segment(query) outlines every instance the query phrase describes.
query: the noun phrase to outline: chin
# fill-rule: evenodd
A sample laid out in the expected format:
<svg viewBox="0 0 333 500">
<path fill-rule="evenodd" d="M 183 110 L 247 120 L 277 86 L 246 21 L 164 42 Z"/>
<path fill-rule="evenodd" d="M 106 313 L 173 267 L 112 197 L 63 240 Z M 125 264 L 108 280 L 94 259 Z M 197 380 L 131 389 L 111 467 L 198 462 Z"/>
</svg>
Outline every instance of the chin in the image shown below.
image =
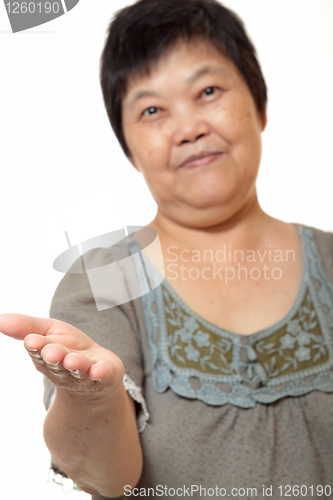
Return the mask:
<svg viewBox="0 0 333 500">
<path fill-rule="evenodd" d="M 231 218 L 235 212 L 235 208 L 229 207 L 224 207 L 223 209 L 219 208 L 212 208 L 204 210 L 202 209 L 196 210 L 196 209 L 180 211 L 180 210 L 171 217 L 170 218 L 187 227 L 190 227 L 198 229 L 203 229 L 219 225 Z"/>
<path fill-rule="evenodd" d="M 214 190 L 214 192 L 206 193 L 205 194 L 201 192 L 194 194 L 191 198 L 186 200 L 186 203 L 191 206 L 202 209 L 216 208 L 220 207 L 221 208 L 229 206 L 230 204 L 234 204 L 236 198 L 238 197 L 236 192 L 226 193 L 221 190 L 218 191 Z"/>
</svg>

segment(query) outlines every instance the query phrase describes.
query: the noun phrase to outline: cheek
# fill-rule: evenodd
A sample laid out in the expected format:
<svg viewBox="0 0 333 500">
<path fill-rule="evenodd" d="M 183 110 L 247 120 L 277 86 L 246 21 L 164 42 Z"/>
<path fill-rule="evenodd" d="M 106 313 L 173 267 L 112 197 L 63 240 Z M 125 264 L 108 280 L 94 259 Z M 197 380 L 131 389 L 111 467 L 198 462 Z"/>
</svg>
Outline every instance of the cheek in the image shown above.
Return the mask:
<svg viewBox="0 0 333 500">
<path fill-rule="evenodd" d="M 252 103 L 243 97 L 229 95 L 231 96 L 224 100 L 219 109 L 212 112 L 212 121 L 215 125 L 217 130 L 230 145 L 246 142 L 249 138 L 253 138 L 253 134 L 257 131 L 255 116 L 255 110 L 253 107 Z"/>
<path fill-rule="evenodd" d="M 250 99 L 236 96 L 225 102 L 219 113 L 216 113 L 215 120 L 216 131 L 222 139 L 226 141 L 229 148 L 232 169 L 237 179 L 241 178 L 251 184 L 256 177 L 260 163 L 261 153 L 261 133 L 254 105 Z"/>
<path fill-rule="evenodd" d="M 146 164 L 149 170 L 155 171 L 159 171 L 164 170 L 169 163 L 169 158 L 170 152 L 168 138 L 162 133 L 158 134 L 154 133 L 147 136 L 141 141 L 137 144 L 140 151 L 140 155 L 142 159 Z"/>
<path fill-rule="evenodd" d="M 129 135 L 130 141 L 135 149 L 148 156 L 151 157 L 155 154 L 157 150 L 161 152 L 167 149 L 168 139 L 168 134 L 164 131 L 162 126 L 156 125 L 151 127 L 143 127 L 133 128 L 128 135 Z"/>
<path fill-rule="evenodd" d="M 169 155 L 168 150 L 162 138 L 154 141 L 152 137 L 136 136 L 134 140 L 132 137 L 130 150 L 131 150 L 133 158 L 146 179 L 154 183 L 160 178 L 155 175 L 164 171 L 165 171 L 169 161 Z"/>
</svg>

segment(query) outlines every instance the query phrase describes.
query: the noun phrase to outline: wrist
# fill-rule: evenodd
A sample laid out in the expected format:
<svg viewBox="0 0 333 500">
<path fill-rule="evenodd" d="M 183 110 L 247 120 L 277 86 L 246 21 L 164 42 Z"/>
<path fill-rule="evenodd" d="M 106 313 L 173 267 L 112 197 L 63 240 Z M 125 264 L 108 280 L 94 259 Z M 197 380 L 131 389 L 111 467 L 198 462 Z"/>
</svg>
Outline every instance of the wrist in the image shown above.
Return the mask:
<svg viewBox="0 0 333 500">
<path fill-rule="evenodd" d="M 78 391 L 61 387 L 56 387 L 55 400 L 53 401 L 66 407 L 74 407 L 83 408 L 87 410 L 96 410 L 107 407 L 109 411 L 109 407 L 114 405 L 114 403 L 119 403 L 126 395 L 126 390 L 121 380 L 117 385 L 104 387 L 101 382 L 96 381 L 96 389 L 94 390 Z"/>
</svg>

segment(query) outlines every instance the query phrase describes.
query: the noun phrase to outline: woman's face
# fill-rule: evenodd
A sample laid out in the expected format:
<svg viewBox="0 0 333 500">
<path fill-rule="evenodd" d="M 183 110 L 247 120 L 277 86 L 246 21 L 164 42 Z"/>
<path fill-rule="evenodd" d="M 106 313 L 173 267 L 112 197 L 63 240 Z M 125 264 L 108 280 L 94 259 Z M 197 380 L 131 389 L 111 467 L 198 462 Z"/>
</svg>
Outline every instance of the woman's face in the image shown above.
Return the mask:
<svg viewBox="0 0 333 500">
<path fill-rule="evenodd" d="M 122 104 L 122 114 L 124 135 L 131 154 L 131 161 L 137 170 L 141 172 L 158 206 L 158 211 L 168 218 L 191 227 L 204 227 L 222 222 L 234 215 L 256 197 L 255 184 L 261 156 L 261 133 L 265 126 L 257 110 L 251 93 L 241 73 L 232 61 L 222 55 L 211 44 L 178 42 L 153 68 L 149 76 L 143 76 L 130 80 L 127 92 Z M 194 162 L 188 159 L 194 155 Z"/>
</svg>

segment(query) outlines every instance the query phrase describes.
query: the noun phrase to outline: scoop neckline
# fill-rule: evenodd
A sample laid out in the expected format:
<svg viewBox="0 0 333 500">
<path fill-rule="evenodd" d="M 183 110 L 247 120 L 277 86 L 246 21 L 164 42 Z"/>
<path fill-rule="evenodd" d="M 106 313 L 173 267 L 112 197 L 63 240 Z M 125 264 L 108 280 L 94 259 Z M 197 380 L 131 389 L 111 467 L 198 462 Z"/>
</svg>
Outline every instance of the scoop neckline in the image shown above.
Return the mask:
<svg viewBox="0 0 333 500">
<path fill-rule="evenodd" d="M 160 288 L 163 284 L 175 301 L 179 303 L 185 312 L 195 318 L 209 330 L 214 333 L 227 337 L 231 339 L 239 338 L 257 339 L 271 334 L 278 330 L 291 320 L 299 308 L 304 298 L 308 273 L 308 267 L 306 255 L 304 231 L 301 224 L 297 223 L 290 223 L 297 227 L 301 242 L 302 270 L 301 280 L 300 282 L 299 289 L 293 304 L 287 313 L 277 322 L 270 326 L 250 334 L 243 334 L 224 329 L 207 320 L 198 314 L 188 306 L 164 277 L 159 272 L 150 261 L 147 256 L 144 256 L 145 263 L 150 267 L 152 272 L 157 274 L 160 279 L 160 285 L 156 288 L 161 292 Z M 134 236 L 136 246 L 140 249 L 136 236 Z"/>
</svg>

